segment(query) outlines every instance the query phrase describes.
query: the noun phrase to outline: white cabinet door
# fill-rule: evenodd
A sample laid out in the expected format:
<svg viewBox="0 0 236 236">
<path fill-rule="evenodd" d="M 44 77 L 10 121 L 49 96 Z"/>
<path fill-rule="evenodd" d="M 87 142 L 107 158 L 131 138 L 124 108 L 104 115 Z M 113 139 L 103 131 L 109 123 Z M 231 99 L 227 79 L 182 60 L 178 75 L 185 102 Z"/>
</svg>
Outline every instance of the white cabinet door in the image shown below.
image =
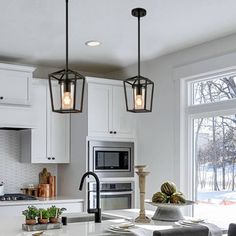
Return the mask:
<svg viewBox="0 0 236 236">
<path fill-rule="evenodd" d="M 39 79 L 37 84 L 33 86 L 33 90 L 34 92 L 32 96 L 33 96 L 33 106 L 32 110 L 34 119 L 36 122 L 36 126 L 33 130 L 32 128 L 31 139 L 32 146 L 31 155 L 31 162 L 34 163 L 44 163 L 47 161 L 46 156 L 46 132 L 47 126 L 46 121 L 46 117 L 47 107 L 46 109 L 47 99 L 46 88 L 45 81 L 39 81 Z"/>
<path fill-rule="evenodd" d="M 32 100 L 32 108 L 31 115 L 35 122 L 35 126 L 33 129 L 29 129 L 21 131 L 21 136 L 22 148 L 21 159 L 23 162 L 40 163 L 69 163 L 70 159 L 70 145 L 69 147 L 70 139 L 70 118 L 68 114 L 61 114 L 55 113 L 51 111 L 51 103 L 49 94 L 48 83 L 46 80 L 40 79 L 34 79 L 33 91 Z"/>
<path fill-rule="evenodd" d="M 113 129 L 113 133 L 115 137 L 126 138 L 133 138 L 135 134 L 134 135 L 135 128 L 134 130 L 135 124 L 135 119 L 134 115 L 129 112 L 126 111 L 125 101 L 124 90 L 123 86 L 112 86 L 112 101 L 113 99 L 112 114 L 113 119 L 112 121 Z"/>
<path fill-rule="evenodd" d="M 44 80 L 35 80 L 32 87 L 33 91 L 32 98 L 32 105 L 30 115 L 34 121 L 35 126 L 31 129 L 26 129 L 21 131 L 21 162 L 42 163 L 47 163 L 46 154 L 46 117 L 46 113 L 47 109 L 46 106 L 47 102 L 46 98 L 46 85 Z"/>
<path fill-rule="evenodd" d="M 32 78 L 32 73 L 34 70 L 34 68 L 28 67 L 19 66 L 4 64 L 0 63 L 0 104 L 22 105 L 30 105 Z"/>
<path fill-rule="evenodd" d="M 134 135 L 135 118 L 132 114 L 126 111 L 125 103 L 124 90 L 122 84 L 118 85 L 105 84 L 93 83 L 88 83 L 88 132 L 90 136 L 98 136 L 114 138 L 134 138 L 135 134 Z"/>
<path fill-rule="evenodd" d="M 88 131 L 90 136 L 105 136 L 110 135 L 110 132 L 112 132 L 112 86 L 108 85 L 92 83 L 89 83 L 88 86 Z"/>
<path fill-rule="evenodd" d="M 68 114 L 63 114 L 52 112 L 50 96 L 48 87 L 47 89 L 47 157 L 48 163 L 69 163 L 70 161 L 70 115 Z"/>
<path fill-rule="evenodd" d="M 52 200 L 52 203 L 43 203 L 43 201 L 42 201 L 39 203 L 38 201 L 34 203 L 30 202 L 30 204 L 14 205 L 10 205 L 0 206 L 0 216 L 1 218 L 5 216 L 21 216 L 23 211 L 26 209 L 27 209 L 28 205 L 33 205 L 38 208 L 44 208 L 46 209 L 54 205 L 59 208 L 65 208 L 67 209 L 64 214 L 69 213 L 76 213 L 83 212 L 84 207 L 83 206 L 83 202 L 75 202 L 67 203 L 61 202 L 54 203 Z"/>
</svg>

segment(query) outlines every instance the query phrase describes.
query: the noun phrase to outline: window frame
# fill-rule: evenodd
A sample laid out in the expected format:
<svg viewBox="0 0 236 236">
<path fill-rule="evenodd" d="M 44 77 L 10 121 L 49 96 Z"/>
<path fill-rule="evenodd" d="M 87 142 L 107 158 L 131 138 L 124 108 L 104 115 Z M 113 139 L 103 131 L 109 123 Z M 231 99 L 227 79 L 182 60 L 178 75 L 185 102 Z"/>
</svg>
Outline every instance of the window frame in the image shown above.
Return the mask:
<svg viewBox="0 0 236 236">
<path fill-rule="evenodd" d="M 212 103 L 198 104 L 193 104 L 192 89 L 192 82 L 206 81 L 218 78 L 229 76 L 236 75 L 236 69 L 227 72 L 223 70 L 219 72 L 215 73 L 205 73 L 204 75 L 194 76 L 183 78 L 178 81 L 180 94 L 179 97 L 180 105 L 179 103 L 180 127 L 179 133 L 180 143 L 180 155 L 179 160 L 183 159 L 180 163 L 180 186 L 185 186 L 185 192 L 188 199 L 196 200 L 196 195 L 197 191 L 196 184 L 197 183 L 196 179 L 197 177 L 195 171 L 196 164 L 194 154 L 194 132 L 193 125 L 194 119 L 203 118 L 222 115 L 229 115 L 236 114 L 236 99 L 225 100 L 217 102 Z M 194 206 L 192 209 L 188 209 L 187 214 L 193 216 L 194 212 Z M 186 181 L 186 179 L 189 180 L 191 181 Z M 181 159 L 181 154 L 183 156 Z"/>
</svg>

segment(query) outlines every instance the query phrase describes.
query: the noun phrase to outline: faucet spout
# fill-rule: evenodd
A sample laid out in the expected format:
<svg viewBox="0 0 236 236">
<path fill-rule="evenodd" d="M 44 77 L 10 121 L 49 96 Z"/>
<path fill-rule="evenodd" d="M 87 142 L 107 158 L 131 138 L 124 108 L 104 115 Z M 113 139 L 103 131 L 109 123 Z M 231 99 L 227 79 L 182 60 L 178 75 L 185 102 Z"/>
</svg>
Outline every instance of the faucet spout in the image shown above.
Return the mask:
<svg viewBox="0 0 236 236">
<path fill-rule="evenodd" d="M 82 190 L 84 181 L 87 176 L 91 175 L 95 178 L 96 184 L 96 208 L 93 209 L 89 208 L 89 204 L 88 207 L 87 212 L 90 213 L 94 213 L 95 215 L 95 223 L 101 223 L 101 216 L 100 199 L 100 181 L 98 177 L 94 172 L 89 171 L 87 172 L 82 176 L 79 188 L 80 192 Z"/>
</svg>

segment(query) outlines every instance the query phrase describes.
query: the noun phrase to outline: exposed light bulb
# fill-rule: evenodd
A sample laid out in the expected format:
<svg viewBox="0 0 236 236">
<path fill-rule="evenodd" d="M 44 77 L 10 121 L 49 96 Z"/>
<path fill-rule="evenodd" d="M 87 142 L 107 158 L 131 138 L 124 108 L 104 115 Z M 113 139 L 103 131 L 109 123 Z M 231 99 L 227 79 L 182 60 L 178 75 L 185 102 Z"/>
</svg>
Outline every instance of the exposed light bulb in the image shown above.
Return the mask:
<svg viewBox="0 0 236 236">
<path fill-rule="evenodd" d="M 64 92 L 62 99 L 62 108 L 65 109 L 72 109 L 73 107 L 73 103 L 72 94 L 69 92 Z"/>
<path fill-rule="evenodd" d="M 135 98 L 135 109 L 144 109 L 144 100 L 142 94 L 138 95 L 136 95 Z"/>
<path fill-rule="evenodd" d="M 136 101 L 136 106 L 140 106 L 139 107 L 143 105 L 142 96 L 143 95 L 138 95 L 137 94 L 136 99 L 135 103 Z"/>
</svg>

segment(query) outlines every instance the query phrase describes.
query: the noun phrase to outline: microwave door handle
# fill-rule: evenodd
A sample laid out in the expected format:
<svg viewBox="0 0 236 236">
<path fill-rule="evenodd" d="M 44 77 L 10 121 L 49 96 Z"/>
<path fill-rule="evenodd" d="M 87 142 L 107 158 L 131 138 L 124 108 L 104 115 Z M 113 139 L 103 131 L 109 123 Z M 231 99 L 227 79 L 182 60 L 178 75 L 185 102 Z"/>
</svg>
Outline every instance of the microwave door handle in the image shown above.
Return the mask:
<svg viewBox="0 0 236 236">
<path fill-rule="evenodd" d="M 129 194 L 133 194 L 133 191 L 123 191 L 121 192 L 100 192 L 101 197 L 102 196 L 115 195 L 124 195 L 125 193 L 125 195 Z"/>
</svg>

